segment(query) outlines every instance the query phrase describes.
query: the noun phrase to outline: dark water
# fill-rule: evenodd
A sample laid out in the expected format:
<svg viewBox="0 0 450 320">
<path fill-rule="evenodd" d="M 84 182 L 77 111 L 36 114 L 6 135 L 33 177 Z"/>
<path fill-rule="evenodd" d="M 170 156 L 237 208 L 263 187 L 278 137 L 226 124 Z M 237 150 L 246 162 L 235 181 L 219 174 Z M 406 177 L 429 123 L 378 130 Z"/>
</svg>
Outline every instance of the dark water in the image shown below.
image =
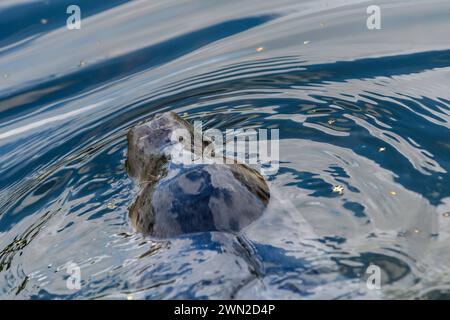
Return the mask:
<svg viewBox="0 0 450 320">
<path fill-rule="evenodd" d="M 367 30 L 366 23 L 368 1 L 174 1 L 77 1 L 82 13 L 82 29 L 69 31 L 65 26 L 66 7 L 75 1 L 44 1 L 4 0 L 0 5 L 0 298 L 315 298 L 450 298 L 450 178 L 450 0 L 381 1 L 382 30 Z M 136 194 L 136 188 L 125 172 L 126 130 L 157 112 L 168 110 L 187 115 L 188 120 L 203 120 L 205 128 L 280 128 L 280 170 L 269 181 L 273 199 L 263 217 L 245 230 L 240 238 L 220 233 L 202 233 L 161 241 L 134 233 L 126 211 Z M 372 263 L 382 270 L 382 290 L 367 290 L 365 269 Z M 74 262 L 81 268 L 81 290 L 67 288 L 67 263 Z M 342 196 L 331 191 L 336 184 L 345 187 Z"/>
</svg>

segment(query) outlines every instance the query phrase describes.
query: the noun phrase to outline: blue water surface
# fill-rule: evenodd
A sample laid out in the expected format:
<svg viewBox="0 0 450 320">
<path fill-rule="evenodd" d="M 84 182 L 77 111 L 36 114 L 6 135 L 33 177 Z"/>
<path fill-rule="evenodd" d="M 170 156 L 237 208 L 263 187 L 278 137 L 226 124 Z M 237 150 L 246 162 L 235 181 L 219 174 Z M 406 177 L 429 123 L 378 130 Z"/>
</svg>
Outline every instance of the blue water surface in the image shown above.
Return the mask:
<svg viewBox="0 0 450 320">
<path fill-rule="evenodd" d="M 339 0 L 158 1 L 92 0 L 4 0 L 0 2 L 0 299 L 169 299 L 180 298 L 199 299 L 242 298 L 267 299 L 325 299 L 450 298 L 450 46 L 450 1 L 444 0 L 377 1 L 381 11 L 381 30 L 368 30 L 366 9 L 373 1 Z M 216 232 L 191 234 L 169 239 L 156 239 L 136 233 L 128 219 L 128 209 L 137 195 L 137 186 L 129 179 L 124 166 L 127 148 L 126 133 L 131 127 L 159 112 L 172 110 L 191 121 L 202 120 L 205 129 L 280 129 L 280 169 L 268 179 L 272 197 L 264 215 L 238 235 Z M 67 6 L 74 4 L 81 8 L 81 30 L 66 28 Z M 368 267 L 373 264 L 381 269 L 381 290 L 371 290 L 366 284 Z M 74 289 L 67 285 L 70 263 L 80 267 L 81 288 Z M 343 193 L 332 192 L 336 185 L 343 186 Z"/>
</svg>

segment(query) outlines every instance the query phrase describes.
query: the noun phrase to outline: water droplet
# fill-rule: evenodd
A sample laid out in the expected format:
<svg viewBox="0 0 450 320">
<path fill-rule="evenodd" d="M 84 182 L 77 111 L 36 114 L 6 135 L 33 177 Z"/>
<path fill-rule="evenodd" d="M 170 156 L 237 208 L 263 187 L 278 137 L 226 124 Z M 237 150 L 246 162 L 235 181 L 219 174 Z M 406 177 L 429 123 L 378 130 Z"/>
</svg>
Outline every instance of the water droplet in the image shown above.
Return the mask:
<svg viewBox="0 0 450 320">
<path fill-rule="evenodd" d="M 344 192 L 344 187 L 340 185 L 337 185 L 333 187 L 332 191 L 333 193 L 337 193 L 342 195 Z"/>
<path fill-rule="evenodd" d="M 116 205 L 110 202 L 111 203 L 109 203 L 106 205 L 108 209 L 115 209 L 116 207 Z"/>
<path fill-rule="evenodd" d="M 41 24 L 46 25 L 48 22 L 48 20 L 44 18 L 43 17 L 40 21 Z"/>
</svg>

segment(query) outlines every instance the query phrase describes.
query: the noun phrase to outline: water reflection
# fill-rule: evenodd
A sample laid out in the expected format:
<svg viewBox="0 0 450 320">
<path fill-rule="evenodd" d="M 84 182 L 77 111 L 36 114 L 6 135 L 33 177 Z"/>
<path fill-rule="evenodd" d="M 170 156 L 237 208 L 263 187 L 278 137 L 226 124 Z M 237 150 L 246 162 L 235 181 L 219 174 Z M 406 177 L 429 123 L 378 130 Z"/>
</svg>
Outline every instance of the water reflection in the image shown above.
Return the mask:
<svg viewBox="0 0 450 320">
<path fill-rule="evenodd" d="M 446 1 L 380 1 L 383 14 L 383 29 L 372 32 L 365 27 L 366 1 L 287 1 L 258 1 L 211 3 L 197 1 L 181 6 L 175 1 L 81 1 L 83 29 L 70 33 L 64 26 L 66 1 L 4 2 L 0 7 L 0 82 L 0 294 L 3 298 L 117 298 L 122 299 L 205 298 L 447 298 L 449 290 L 450 185 L 447 174 L 450 169 L 450 109 L 449 80 L 450 50 L 448 39 L 450 4 Z M 126 132 L 130 127 L 160 111 L 174 110 L 192 121 L 201 119 L 207 128 L 280 128 L 280 171 L 269 179 L 272 195 L 270 206 L 263 216 L 238 236 L 219 233 L 199 233 L 160 241 L 134 233 L 126 214 L 138 190 L 125 172 Z M 365 270 L 373 263 L 382 270 L 382 291 L 367 290 Z M 80 291 L 67 288 L 67 263 L 80 265 L 82 278 Z M 343 192 L 333 192 L 334 186 L 340 186 Z"/>
</svg>

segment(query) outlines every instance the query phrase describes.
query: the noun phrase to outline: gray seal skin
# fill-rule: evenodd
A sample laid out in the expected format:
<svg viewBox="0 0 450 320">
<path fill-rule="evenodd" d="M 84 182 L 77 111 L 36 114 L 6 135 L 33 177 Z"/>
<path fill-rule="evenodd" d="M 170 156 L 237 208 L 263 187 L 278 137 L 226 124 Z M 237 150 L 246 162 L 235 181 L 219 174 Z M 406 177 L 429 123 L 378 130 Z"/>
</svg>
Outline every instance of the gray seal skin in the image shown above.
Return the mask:
<svg viewBox="0 0 450 320">
<path fill-rule="evenodd" d="M 193 138 L 193 126 L 171 111 L 156 116 L 151 120 L 128 131 L 128 154 L 126 165 L 129 176 L 135 179 L 140 187 L 139 195 L 129 210 L 130 219 L 137 231 L 156 237 L 165 238 L 189 233 L 213 231 L 237 232 L 257 219 L 262 215 L 270 196 L 269 189 L 263 177 L 255 170 L 241 163 L 223 164 L 213 162 L 205 164 L 185 164 L 175 159 L 179 151 L 193 153 L 188 139 L 174 139 L 173 132 L 178 129 L 185 130 Z M 203 142 L 204 148 L 209 142 Z"/>
</svg>

